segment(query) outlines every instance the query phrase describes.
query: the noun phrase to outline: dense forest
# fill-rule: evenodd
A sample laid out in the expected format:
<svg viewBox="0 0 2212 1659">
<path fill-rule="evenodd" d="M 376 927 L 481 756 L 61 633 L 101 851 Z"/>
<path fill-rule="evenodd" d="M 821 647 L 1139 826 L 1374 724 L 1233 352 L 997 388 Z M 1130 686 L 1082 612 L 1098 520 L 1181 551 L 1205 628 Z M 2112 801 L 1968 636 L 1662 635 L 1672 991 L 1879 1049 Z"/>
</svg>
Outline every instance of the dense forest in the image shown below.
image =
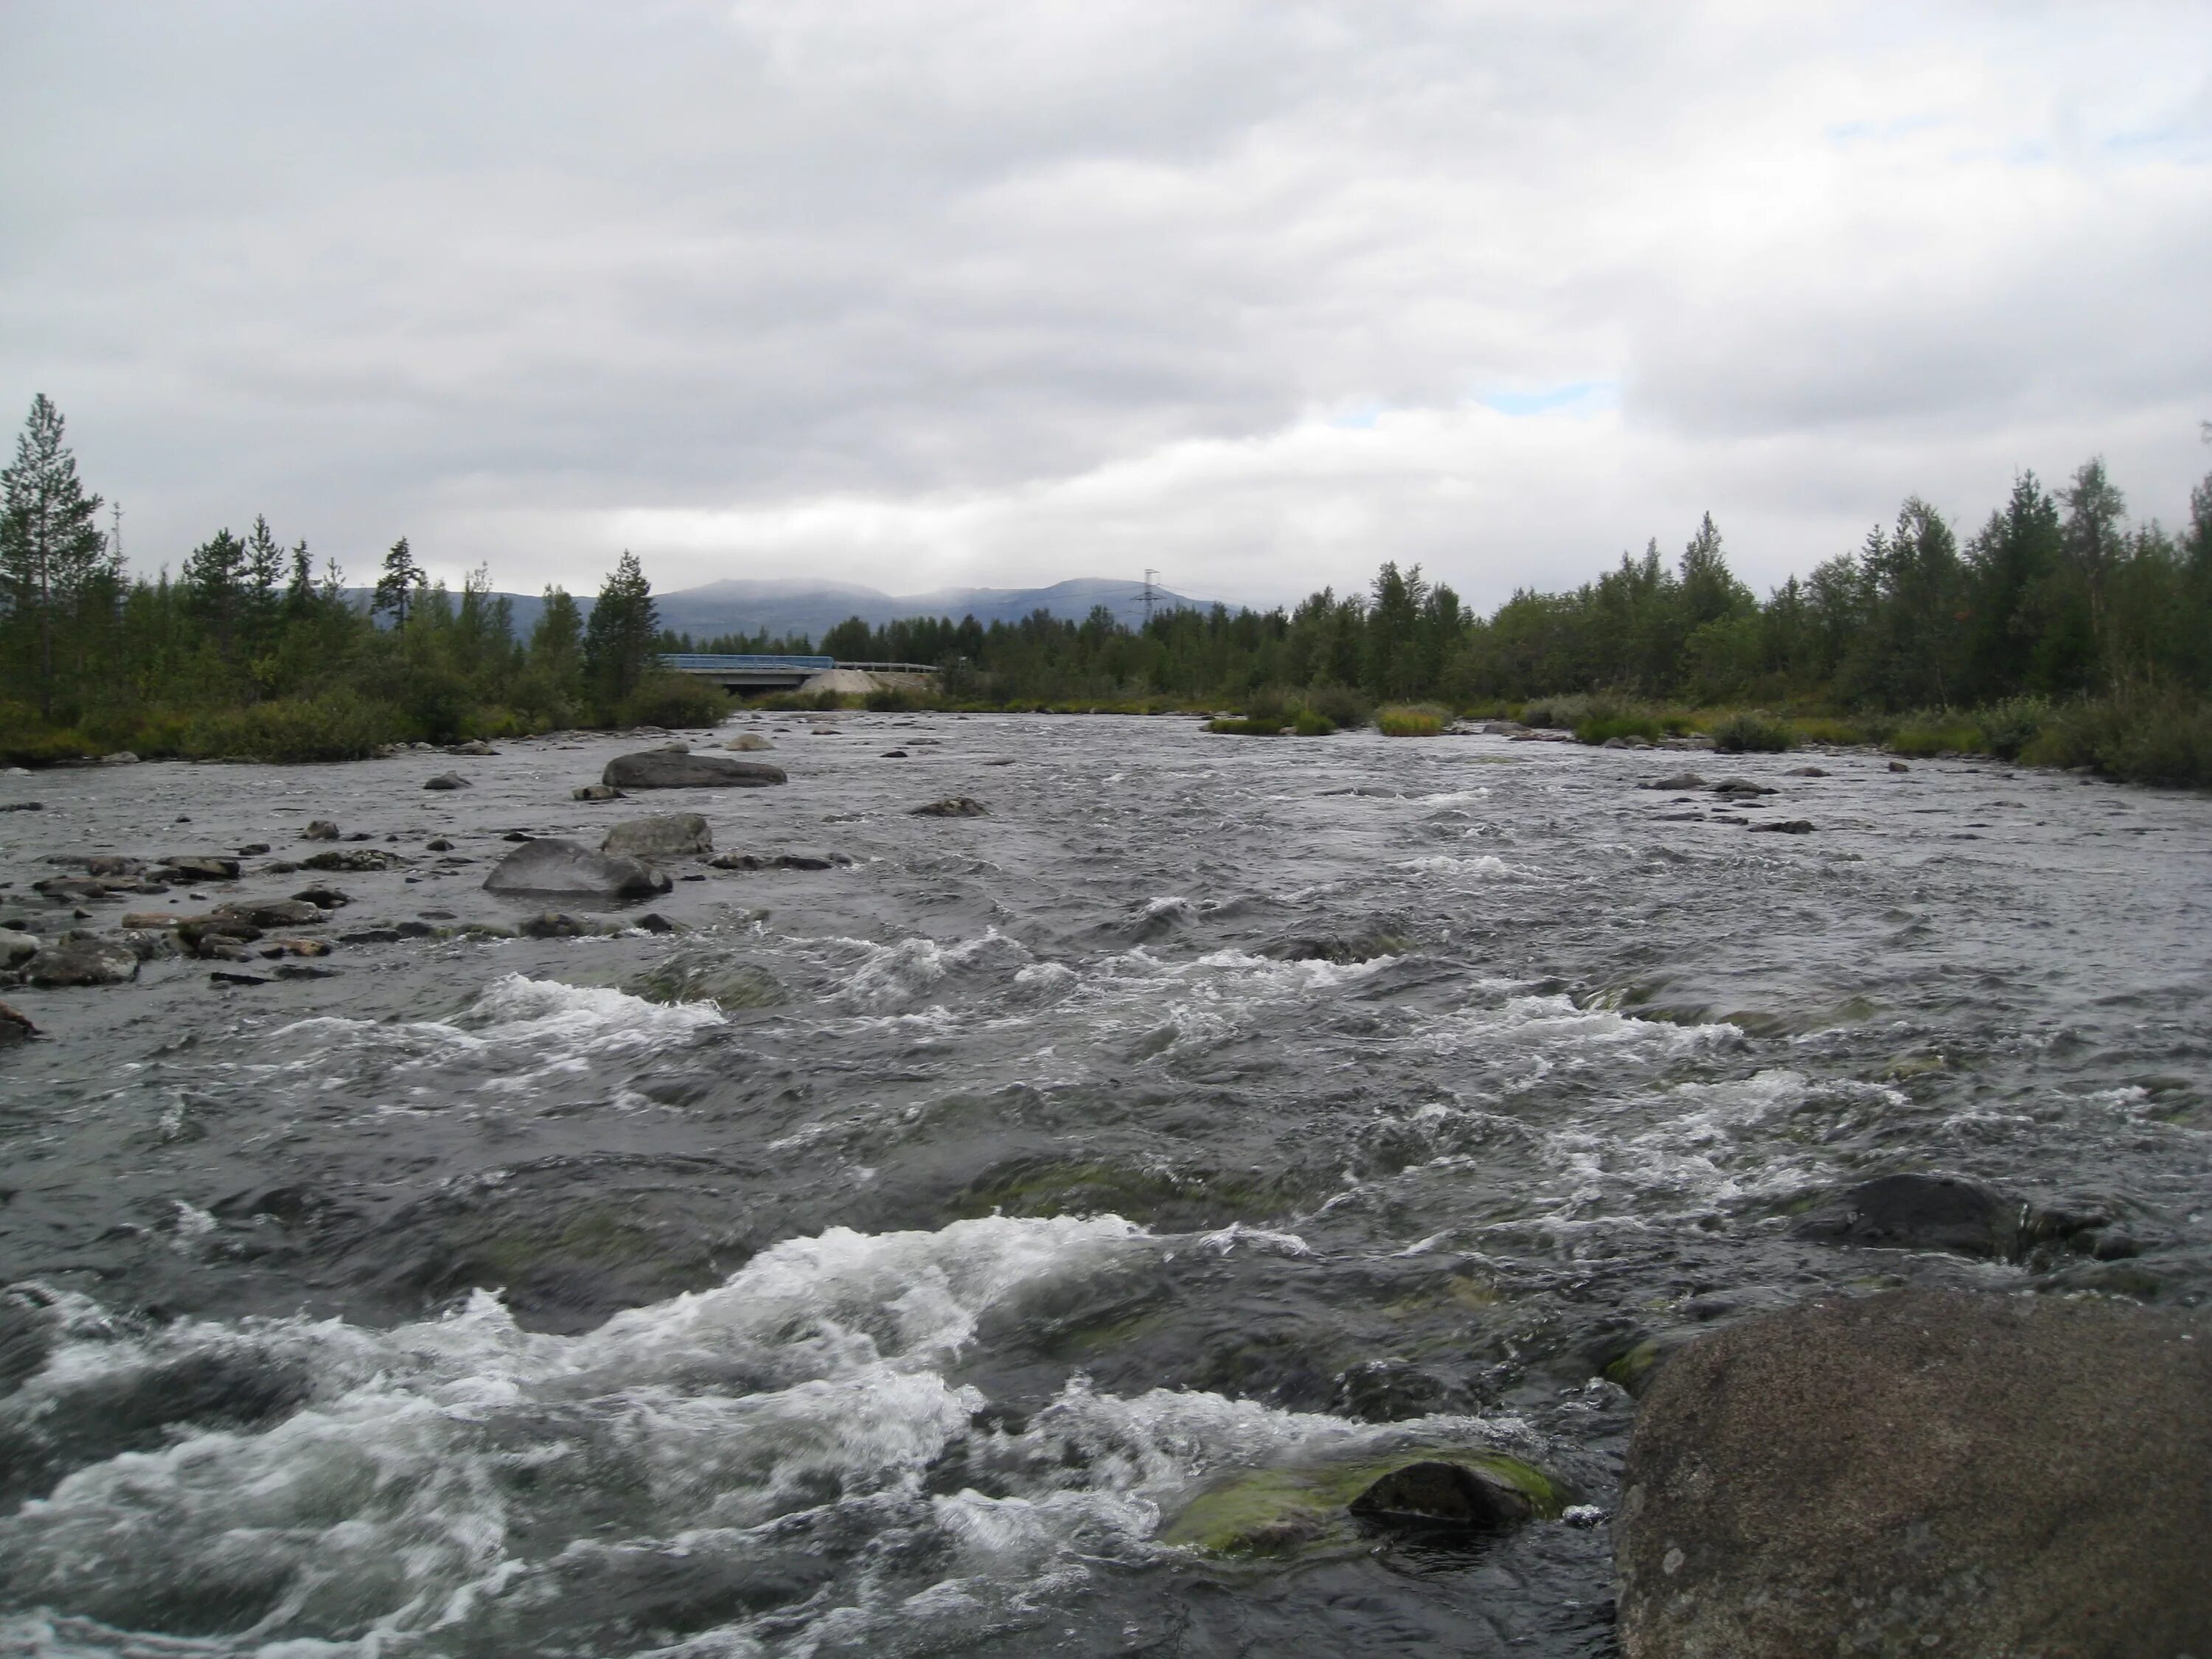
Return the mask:
<svg viewBox="0 0 2212 1659">
<path fill-rule="evenodd" d="M 1238 708 L 1342 726 L 1381 704 L 1431 702 L 1447 711 L 1540 716 L 1589 736 L 1717 727 L 1731 710 L 1762 710 L 1767 743 L 1821 736 L 2000 752 L 2163 781 L 2212 783 L 2212 477 L 2193 491 L 2181 531 L 2134 520 L 2100 459 L 2086 461 L 2055 491 L 2030 473 L 1964 540 L 1941 512 L 1916 495 L 1853 549 L 1758 598 L 1734 574 L 1710 514 L 1671 561 L 1656 543 L 1571 592 L 1518 592 L 1487 617 L 1471 613 L 1449 587 L 1388 562 L 1363 592 L 1318 592 L 1291 611 L 1172 611 L 1133 630 L 1099 610 L 1080 623 L 1039 613 L 1015 624 L 921 617 L 874 627 L 852 618 L 815 642 L 755 637 L 693 641 L 659 629 L 647 577 L 625 551 L 587 609 L 556 587 L 526 638 L 480 568 L 454 592 L 427 577 L 404 538 L 386 554 L 368 597 L 347 591 L 343 571 L 256 519 L 242 537 L 224 527 L 152 578 L 128 572 L 66 446 L 61 414 L 40 396 L 6 469 L 0 532 L 0 755 L 32 764 L 127 749 L 143 755 L 341 758 L 396 740 L 495 737 L 575 725 L 700 725 L 723 712 L 720 693 L 659 670 L 658 653 L 676 648 L 816 650 L 843 659 L 939 664 L 946 702 L 967 708 Z"/>
</svg>

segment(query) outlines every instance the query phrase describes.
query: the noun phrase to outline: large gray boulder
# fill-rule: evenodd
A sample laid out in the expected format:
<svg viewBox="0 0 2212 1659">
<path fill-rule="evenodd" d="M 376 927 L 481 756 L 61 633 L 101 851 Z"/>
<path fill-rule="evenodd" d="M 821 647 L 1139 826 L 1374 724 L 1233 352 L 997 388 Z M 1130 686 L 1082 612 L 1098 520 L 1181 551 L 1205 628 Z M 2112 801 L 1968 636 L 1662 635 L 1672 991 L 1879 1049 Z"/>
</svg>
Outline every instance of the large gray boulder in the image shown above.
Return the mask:
<svg viewBox="0 0 2212 1659">
<path fill-rule="evenodd" d="M 1732 1659 L 1784 1654 L 2043 1656 L 2043 1659 L 2167 1659 L 2212 1650 L 2212 1321 L 2118 1304 L 1948 1291 L 1899 1291 L 1862 1298 L 1827 1297 L 1734 1326 L 1688 1345 L 1662 1363 L 1640 1409 L 1626 1463 L 1616 1529 L 1620 1637 L 1626 1659 Z"/>
<path fill-rule="evenodd" d="M 135 979 L 139 972 L 139 957 L 134 950 L 121 939 L 103 938 L 69 938 L 43 947 L 26 963 L 26 975 L 33 985 L 47 988 L 71 988 L 114 985 Z"/>
<path fill-rule="evenodd" d="M 742 762 L 721 756 L 664 750 L 621 756 L 608 763 L 601 781 L 606 786 L 624 790 L 703 787 L 740 787 L 781 785 L 787 781 L 783 769 L 764 763 Z"/>
<path fill-rule="evenodd" d="M 545 838 L 524 842 L 503 858 L 487 877 L 483 886 L 492 893 L 596 898 L 612 901 L 646 897 L 669 890 L 672 878 L 631 858 L 610 856 L 564 839 Z"/>
<path fill-rule="evenodd" d="M 625 821 L 611 827 L 602 842 L 601 851 L 606 854 L 640 859 L 670 859 L 708 854 L 713 851 L 712 836 L 706 818 L 696 813 L 677 813 Z"/>
</svg>

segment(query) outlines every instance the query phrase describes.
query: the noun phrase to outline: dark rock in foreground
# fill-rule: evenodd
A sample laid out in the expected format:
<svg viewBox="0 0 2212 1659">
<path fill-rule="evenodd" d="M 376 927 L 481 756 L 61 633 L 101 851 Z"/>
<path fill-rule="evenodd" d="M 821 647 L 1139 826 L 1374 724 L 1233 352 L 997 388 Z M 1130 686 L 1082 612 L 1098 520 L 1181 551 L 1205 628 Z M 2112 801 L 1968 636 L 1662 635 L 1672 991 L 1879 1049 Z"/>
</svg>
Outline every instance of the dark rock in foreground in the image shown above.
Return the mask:
<svg viewBox="0 0 2212 1659">
<path fill-rule="evenodd" d="M 555 895 L 617 900 L 648 896 L 668 891 L 672 879 L 635 859 L 598 853 L 573 842 L 551 837 L 525 842 L 501 860 L 483 881 L 487 891 L 519 895 Z"/>
<path fill-rule="evenodd" d="M 637 859 L 675 858 L 712 853 L 712 836 L 705 817 L 694 813 L 677 813 L 625 821 L 611 827 L 603 840 L 600 851 L 611 855 Z"/>
<path fill-rule="evenodd" d="M 472 787 L 470 781 L 456 773 L 448 771 L 427 779 L 422 787 L 426 790 L 439 791 L 451 791 Z"/>
<path fill-rule="evenodd" d="M 38 1028 L 25 1016 L 6 1003 L 0 1003 L 0 1048 L 26 1042 L 39 1035 Z"/>
<path fill-rule="evenodd" d="M 970 817 L 988 816 L 988 809 L 977 800 L 965 796 L 951 798 L 930 803 L 911 809 L 911 815 L 942 817 Z"/>
<path fill-rule="evenodd" d="M 2018 1255 L 2022 1206 L 1978 1183 L 1957 1176 L 1899 1173 L 1861 1183 L 1802 1218 L 1793 1230 L 1800 1237 L 1840 1243 L 1942 1251 L 1974 1257 L 2008 1260 Z"/>
<path fill-rule="evenodd" d="M 1799 1654 L 2081 1656 L 2154 1659 L 2212 1652 L 2212 1323 L 2117 1304 L 1906 1291 L 1857 1300 L 1825 1299 L 1737 1325 L 1687 1346 L 1662 1366 L 1642 1408 L 1626 1459 L 1616 1533 L 1620 1636 L 1626 1659 Z"/>
<path fill-rule="evenodd" d="M 657 750 L 619 757 L 610 762 L 603 772 L 602 784 L 623 790 L 703 787 L 742 787 L 781 785 L 787 781 L 783 769 L 763 763 L 741 762 L 726 757 L 666 750 Z"/>
</svg>

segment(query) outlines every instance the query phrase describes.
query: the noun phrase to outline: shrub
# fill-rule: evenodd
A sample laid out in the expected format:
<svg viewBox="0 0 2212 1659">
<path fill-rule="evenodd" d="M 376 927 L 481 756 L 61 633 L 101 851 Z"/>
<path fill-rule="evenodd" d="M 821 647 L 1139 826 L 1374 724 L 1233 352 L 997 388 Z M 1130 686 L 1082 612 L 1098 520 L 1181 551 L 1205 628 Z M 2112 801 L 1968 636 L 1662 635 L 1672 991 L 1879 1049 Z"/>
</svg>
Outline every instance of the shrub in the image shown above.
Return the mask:
<svg viewBox="0 0 2212 1659">
<path fill-rule="evenodd" d="M 1802 717 L 1793 721 L 1797 738 L 1802 742 L 1849 745 L 1862 744 L 1872 740 L 1863 726 L 1827 717 Z"/>
<path fill-rule="evenodd" d="M 363 758 L 401 735 L 405 723 L 400 711 L 388 705 L 339 693 L 325 698 L 280 700 L 247 708 L 214 712 L 194 720 L 186 729 L 181 748 L 193 758 L 234 758 L 279 763 L 325 762 Z"/>
<path fill-rule="evenodd" d="M 1285 726 L 1280 720 L 1250 718 L 1224 718 L 1210 720 L 1206 729 L 1209 732 L 1224 734 L 1256 736 L 1276 736 L 1281 734 Z"/>
<path fill-rule="evenodd" d="M 1313 737 L 1330 735 L 1337 730 L 1334 722 L 1311 708 L 1299 710 L 1294 720 L 1293 728 L 1297 734 L 1303 737 Z"/>
<path fill-rule="evenodd" d="M 1328 721 L 1336 728 L 1351 729 L 1368 724 L 1373 707 L 1356 689 L 1337 684 L 1329 684 L 1310 689 L 1304 696 L 1304 707 Z"/>
<path fill-rule="evenodd" d="M 1978 752 L 1985 748 L 1983 734 L 1977 726 L 1950 716 L 1918 716 L 1908 720 L 1890 734 L 1884 745 L 1896 754 L 1923 758 L 1947 753 Z"/>
<path fill-rule="evenodd" d="M 1435 703 L 1388 705 L 1377 710 L 1374 717 L 1376 726 L 1387 737 L 1425 737 L 1439 735 L 1446 730 L 1452 718 L 1451 711 Z"/>
<path fill-rule="evenodd" d="M 730 699 L 720 689 L 693 675 L 668 673 L 648 676 L 617 709 L 617 724 L 624 726 L 651 725 L 669 727 L 700 727 L 717 725 L 729 714 Z"/>
<path fill-rule="evenodd" d="M 1784 752 L 1795 746 L 1797 734 L 1789 724 L 1755 712 L 1741 711 L 1729 716 L 1711 731 L 1717 750 L 1727 752 Z"/>
<path fill-rule="evenodd" d="M 912 711 L 922 706 L 920 699 L 910 690 L 902 686 L 886 685 L 878 687 L 866 693 L 863 700 L 865 708 L 872 712 L 902 713 Z"/>
<path fill-rule="evenodd" d="M 1662 724 L 1656 719 L 1644 715 L 1616 714 L 1584 719 L 1572 728 L 1577 742 L 1595 746 L 1613 738 L 1639 738 L 1648 742 L 1656 742 L 1662 734 Z"/>
<path fill-rule="evenodd" d="M 2017 759 L 2032 744 L 2051 716 L 2051 707 L 2045 698 L 2016 696 L 1978 710 L 1977 720 L 1990 752 L 2007 760 Z"/>
<path fill-rule="evenodd" d="M 2116 777 L 2138 782 L 2212 788 L 2212 710 L 2178 700 L 2137 697 L 2087 701 L 2054 708 L 2019 758 L 2030 765 L 2091 766 Z"/>
</svg>

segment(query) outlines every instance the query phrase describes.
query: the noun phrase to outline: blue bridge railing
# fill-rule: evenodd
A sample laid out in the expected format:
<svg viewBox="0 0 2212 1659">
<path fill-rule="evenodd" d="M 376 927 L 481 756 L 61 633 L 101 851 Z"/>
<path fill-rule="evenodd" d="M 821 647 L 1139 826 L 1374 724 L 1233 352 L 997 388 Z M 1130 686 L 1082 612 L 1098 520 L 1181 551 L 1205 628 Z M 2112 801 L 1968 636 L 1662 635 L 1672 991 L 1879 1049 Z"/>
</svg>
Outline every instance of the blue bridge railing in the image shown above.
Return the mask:
<svg viewBox="0 0 2212 1659">
<path fill-rule="evenodd" d="M 660 659 L 665 665 L 674 670 L 702 672 L 744 671 L 811 672 L 826 672 L 837 666 L 836 659 L 829 656 L 770 654 L 721 654 L 695 653 L 664 653 Z"/>
</svg>

